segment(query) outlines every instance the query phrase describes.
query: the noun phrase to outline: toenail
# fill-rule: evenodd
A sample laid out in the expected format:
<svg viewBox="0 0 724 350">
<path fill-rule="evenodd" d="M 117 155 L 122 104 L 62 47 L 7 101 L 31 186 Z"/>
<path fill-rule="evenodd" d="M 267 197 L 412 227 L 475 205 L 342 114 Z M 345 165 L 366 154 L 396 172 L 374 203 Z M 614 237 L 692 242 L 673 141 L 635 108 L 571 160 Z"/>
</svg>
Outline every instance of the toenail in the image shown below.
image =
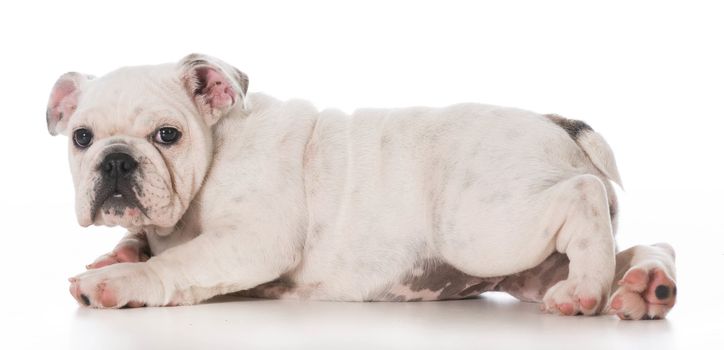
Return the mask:
<svg viewBox="0 0 724 350">
<path fill-rule="evenodd" d="M 670 289 L 668 286 L 662 285 L 658 285 L 655 290 L 655 294 L 658 299 L 663 300 L 668 298 L 670 293 Z"/>
<path fill-rule="evenodd" d="M 642 320 L 650 320 L 652 319 L 651 316 L 647 315 L 644 315 L 642 318 Z"/>
<path fill-rule="evenodd" d="M 90 304 L 89 298 L 84 294 L 81 294 L 80 296 L 84 305 L 89 306 Z"/>
<path fill-rule="evenodd" d="M 654 316 L 650 319 L 655 320 L 661 320 L 661 317 L 657 316 Z"/>
<path fill-rule="evenodd" d="M 677 290 L 676 286 L 674 286 L 672 292 L 673 296 L 676 296 L 677 294 Z"/>
</svg>

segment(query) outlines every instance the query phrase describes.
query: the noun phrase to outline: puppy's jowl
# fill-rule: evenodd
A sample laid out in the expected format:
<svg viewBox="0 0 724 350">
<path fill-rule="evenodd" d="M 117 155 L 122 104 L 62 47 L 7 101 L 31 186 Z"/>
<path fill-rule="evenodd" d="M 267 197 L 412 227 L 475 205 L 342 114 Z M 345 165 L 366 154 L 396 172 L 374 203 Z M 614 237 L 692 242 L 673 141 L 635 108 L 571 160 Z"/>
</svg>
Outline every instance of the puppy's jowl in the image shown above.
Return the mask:
<svg viewBox="0 0 724 350">
<path fill-rule="evenodd" d="M 121 225 L 130 232 L 113 250 L 88 266 L 89 270 L 70 279 L 72 295 L 83 305 L 101 308 L 195 304 L 217 295 L 235 292 L 258 297 L 361 301 L 405 301 L 467 298 L 490 290 L 507 292 L 523 300 L 541 303 L 546 311 L 565 315 L 615 313 L 626 319 L 662 318 L 676 301 L 674 253 L 669 245 L 638 246 L 616 253 L 615 239 L 617 204 L 612 182 L 621 183 L 613 154 L 603 138 L 584 122 L 509 108 L 476 104 L 462 104 L 441 108 L 361 109 L 350 115 L 336 110 L 320 110 L 301 100 L 281 101 L 260 93 L 247 94 L 248 76 L 216 58 L 193 54 L 174 64 L 123 68 L 99 78 L 72 72 L 61 76 L 51 92 L 47 115 L 49 133 L 68 135 L 71 169 L 75 185 L 77 218 L 81 225 Z"/>
</svg>

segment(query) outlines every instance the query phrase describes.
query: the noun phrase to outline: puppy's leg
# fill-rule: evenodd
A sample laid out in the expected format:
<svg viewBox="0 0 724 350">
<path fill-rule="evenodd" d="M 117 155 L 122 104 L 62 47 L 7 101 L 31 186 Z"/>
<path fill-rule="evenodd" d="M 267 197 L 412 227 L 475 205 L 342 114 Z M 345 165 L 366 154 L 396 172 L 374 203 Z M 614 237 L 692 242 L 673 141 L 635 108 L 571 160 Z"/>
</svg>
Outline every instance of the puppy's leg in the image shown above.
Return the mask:
<svg viewBox="0 0 724 350">
<path fill-rule="evenodd" d="M 223 233 L 207 232 L 182 245 L 169 249 L 145 262 L 131 263 L 121 263 L 87 271 L 71 279 L 71 293 L 79 303 L 92 307 L 113 308 L 141 304 L 151 306 L 194 304 L 218 295 L 244 290 L 275 279 L 295 265 L 300 260 L 300 253 L 294 244 L 266 232 L 253 236 L 231 232 Z"/>
<path fill-rule="evenodd" d="M 676 296 L 674 251 L 668 244 L 660 243 L 651 246 L 639 245 L 620 252 L 616 256 L 616 277 L 612 288 L 614 292 L 606 309 L 606 313 L 614 313 L 623 319 L 654 319 L 663 318 L 674 305 Z M 496 287 L 496 291 L 503 291 L 523 301 L 534 302 L 543 302 L 543 297 L 547 290 L 560 281 L 564 280 L 568 274 L 569 260 L 564 254 L 554 253 L 542 263 L 534 268 L 507 277 Z"/>
<path fill-rule="evenodd" d="M 550 189 L 552 196 L 546 220 L 546 232 L 556 232 L 553 242 L 557 251 L 566 254 L 570 261 L 568 278 L 557 283 L 547 290 L 543 298 L 545 309 L 550 312 L 558 312 L 564 315 L 573 315 L 579 313 L 590 315 L 598 313 L 606 302 L 614 276 L 615 264 L 615 247 L 609 211 L 608 200 L 605 186 L 601 180 L 593 175 L 580 175 L 557 184 Z"/>
<path fill-rule="evenodd" d="M 130 232 L 125 236 L 124 236 L 111 252 L 98 257 L 94 262 L 86 266 L 87 269 L 94 269 L 103 267 L 108 265 L 125 262 L 142 262 L 148 260 L 151 254 L 145 232 L 134 233 Z"/>
<path fill-rule="evenodd" d="M 651 246 L 639 245 L 620 252 L 617 256 L 616 277 L 617 282 L 613 287 L 615 291 L 607 308 L 607 313 L 615 313 L 622 319 L 657 319 L 664 318 L 669 311 L 675 304 L 677 291 L 675 280 L 674 249 L 666 243 L 660 243 Z"/>
</svg>

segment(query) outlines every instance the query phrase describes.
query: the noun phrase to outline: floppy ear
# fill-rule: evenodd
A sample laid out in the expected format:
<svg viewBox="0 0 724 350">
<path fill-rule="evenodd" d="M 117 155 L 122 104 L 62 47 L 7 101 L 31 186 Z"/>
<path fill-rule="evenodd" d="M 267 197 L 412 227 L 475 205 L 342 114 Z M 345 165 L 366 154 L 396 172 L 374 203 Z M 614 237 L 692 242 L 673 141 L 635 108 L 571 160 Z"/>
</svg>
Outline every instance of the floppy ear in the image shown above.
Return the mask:
<svg viewBox="0 0 724 350">
<path fill-rule="evenodd" d="M 94 77 L 74 72 L 70 72 L 64 74 L 57 80 L 52 89 L 48 103 L 46 113 L 46 118 L 48 130 L 51 135 L 56 135 L 59 133 L 65 134 L 68 121 L 76 110 L 81 88 L 84 84 Z"/>
<path fill-rule="evenodd" d="M 181 70 L 181 80 L 187 92 L 195 103 L 199 111 L 204 118 L 208 125 L 213 125 L 222 117 L 226 115 L 235 105 L 239 104 L 243 106 L 248 86 L 248 77 L 242 72 L 218 59 L 208 56 L 197 54 L 189 54 L 178 63 Z"/>
</svg>

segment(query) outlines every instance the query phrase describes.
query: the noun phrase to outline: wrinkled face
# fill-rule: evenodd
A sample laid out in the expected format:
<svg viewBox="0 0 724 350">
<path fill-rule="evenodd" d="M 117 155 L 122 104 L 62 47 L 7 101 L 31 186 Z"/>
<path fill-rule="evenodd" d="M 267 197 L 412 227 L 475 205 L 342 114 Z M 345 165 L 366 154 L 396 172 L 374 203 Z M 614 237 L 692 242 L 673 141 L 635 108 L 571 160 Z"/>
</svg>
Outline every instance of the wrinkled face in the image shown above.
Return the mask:
<svg viewBox="0 0 724 350">
<path fill-rule="evenodd" d="M 89 79 L 76 73 L 63 76 L 54 88 L 48 110 L 48 120 L 51 133 L 60 132 L 69 135 L 69 158 L 76 191 L 76 210 L 79 223 L 84 226 L 92 224 L 137 228 L 145 226 L 172 227 L 182 216 L 201 185 L 210 163 L 213 143 L 210 127 L 243 97 L 246 89 L 239 83 L 244 77 L 227 68 L 217 66 L 197 55 L 191 55 L 179 64 L 123 68 L 97 79 Z"/>
<path fill-rule="evenodd" d="M 185 93 L 180 83 L 167 76 L 157 67 L 125 68 L 88 83 L 85 87 L 74 114 L 68 125 L 70 162 L 76 189 L 77 216 L 81 225 L 100 224 L 133 227 L 146 225 L 171 226 L 179 219 L 198 185 L 193 181 L 203 178 L 209 163 L 211 142 L 208 130 L 198 116 L 191 100 Z"/>
</svg>

